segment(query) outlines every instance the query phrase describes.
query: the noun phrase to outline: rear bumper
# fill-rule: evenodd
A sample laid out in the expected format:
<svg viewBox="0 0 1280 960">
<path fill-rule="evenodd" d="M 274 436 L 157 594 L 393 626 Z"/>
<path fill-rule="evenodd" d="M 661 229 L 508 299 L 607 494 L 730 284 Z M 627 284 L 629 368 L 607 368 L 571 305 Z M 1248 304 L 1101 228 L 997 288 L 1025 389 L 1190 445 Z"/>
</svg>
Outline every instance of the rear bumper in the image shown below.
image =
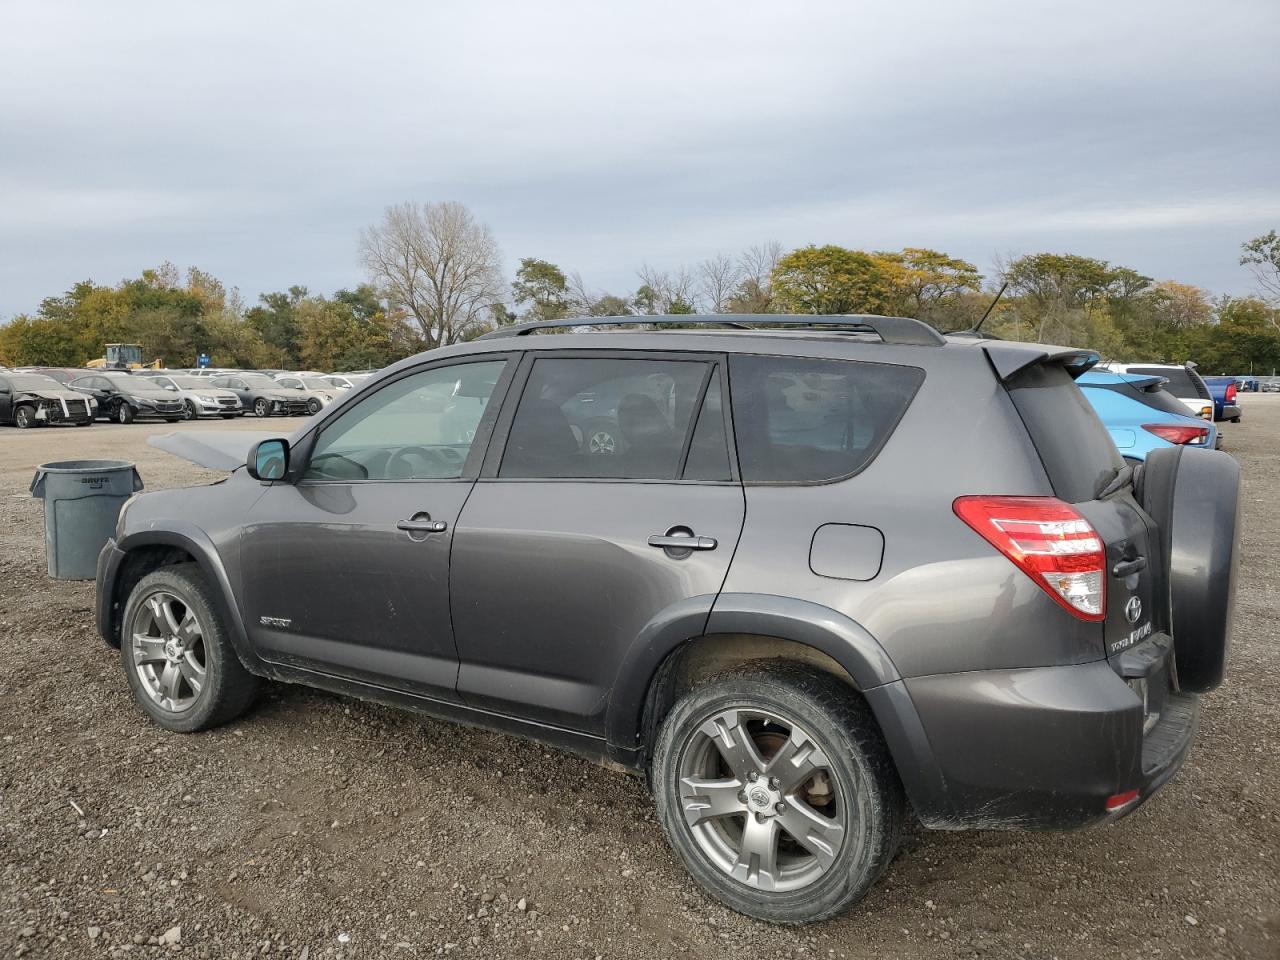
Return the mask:
<svg viewBox="0 0 1280 960">
<path fill-rule="evenodd" d="M 1229 420 L 1235 420 L 1241 417 L 1241 409 L 1238 405 L 1232 404 L 1225 404 L 1218 408 L 1219 412 L 1215 419 L 1220 421 Z"/>
<path fill-rule="evenodd" d="M 1190 694 L 1166 693 L 1171 645 L 1166 635 L 1156 635 L 1119 659 L 1079 665 L 938 675 L 900 680 L 899 711 L 906 705 L 916 714 L 903 723 L 894 718 L 882 725 L 916 812 L 926 826 L 943 829 L 1001 828 L 1058 829 L 1081 827 L 1122 816 L 1137 808 L 1175 773 L 1191 749 L 1198 718 L 1198 698 Z M 1151 684 L 1153 706 L 1160 714 L 1147 728 L 1143 694 L 1135 690 L 1143 679 Z M 1107 809 L 1108 799 L 1138 791 L 1114 812 Z M 868 692 L 873 708 L 879 707 L 873 691 Z"/>
</svg>

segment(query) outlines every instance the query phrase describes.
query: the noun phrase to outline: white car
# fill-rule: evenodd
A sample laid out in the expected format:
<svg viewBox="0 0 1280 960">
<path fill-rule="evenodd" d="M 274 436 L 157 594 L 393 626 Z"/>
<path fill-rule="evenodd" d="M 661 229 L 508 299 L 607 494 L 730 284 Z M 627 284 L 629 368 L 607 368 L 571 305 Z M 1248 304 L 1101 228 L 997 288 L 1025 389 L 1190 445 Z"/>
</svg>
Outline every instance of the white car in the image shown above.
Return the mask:
<svg viewBox="0 0 1280 960">
<path fill-rule="evenodd" d="M 310 412 L 314 414 L 334 400 L 340 391 L 321 374 L 303 374 L 299 375 L 279 374 L 273 378 L 282 386 L 302 391 L 308 395 Z"/>
<path fill-rule="evenodd" d="M 175 392 L 184 403 L 184 420 L 194 420 L 200 417 L 218 417 L 229 419 L 244 415 L 244 410 L 238 396 L 232 391 L 211 386 L 209 379 L 186 374 L 149 375 L 143 378 L 166 390 Z"/>
<path fill-rule="evenodd" d="M 338 374 L 330 374 L 323 377 L 340 390 L 348 390 L 353 388 L 364 382 L 371 375 L 363 374 L 352 374 L 348 375 Z"/>
<path fill-rule="evenodd" d="M 1214 402 L 1207 386 L 1197 372 L 1194 362 L 1183 365 L 1148 363 L 1122 363 L 1109 361 L 1098 365 L 1097 369 L 1105 369 L 1115 373 L 1124 373 L 1149 376 L 1161 376 L 1168 380 L 1163 389 L 1186 405 L 1193 416 L 1212 421 L 1214 417 Z"/>
</svg>

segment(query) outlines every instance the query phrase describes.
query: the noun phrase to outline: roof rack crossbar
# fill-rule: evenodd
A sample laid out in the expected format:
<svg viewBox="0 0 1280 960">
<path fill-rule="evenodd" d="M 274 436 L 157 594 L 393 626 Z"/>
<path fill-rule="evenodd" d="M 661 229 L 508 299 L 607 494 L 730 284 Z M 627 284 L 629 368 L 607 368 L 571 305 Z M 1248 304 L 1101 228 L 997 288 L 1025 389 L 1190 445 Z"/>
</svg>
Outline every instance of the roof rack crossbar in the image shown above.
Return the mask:
<svg viewBox="0 0 1280 960">
<path fill-rule="evenodd" d="M 503 327 L 484 335 L 481 340 L 522 336 L 549 329 L 661 324 L 666 323 L 693 326 L 710 326 L 746 330 L 758 327 L 812 329 L 830 328 L 834 332 L 875 333 L 887 344 L 940 346 L 948 342 L 937 330 L 921 321 L 910 318 L 867 315 L 837 315 L 791 316 L 745 314 L 741 315 L 640 315 L 570 318 L 524 322 Z"/>
</svg>

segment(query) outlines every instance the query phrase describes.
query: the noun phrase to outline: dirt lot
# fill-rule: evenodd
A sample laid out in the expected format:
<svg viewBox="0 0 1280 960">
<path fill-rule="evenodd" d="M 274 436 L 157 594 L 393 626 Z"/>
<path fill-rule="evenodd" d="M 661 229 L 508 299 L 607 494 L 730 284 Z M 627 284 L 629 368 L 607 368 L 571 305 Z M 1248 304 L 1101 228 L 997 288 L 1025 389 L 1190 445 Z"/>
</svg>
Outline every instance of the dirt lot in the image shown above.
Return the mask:
<svg viewBox="0 0 1280 960">
<path fill-rule="evenodd" d="M 145 437 L 170 427 L 98 425 L 90 429 L 0 430 L 0 951 L 7 956 L 335 956 L 724 957 L 1103 957 L 1280 958 L 1280 396 L 1244 396 L 1245 423 L 1226 426 L 1228 448 L 1246 467 L 1244 558 L 1230 679 L 1207 703 L 1197 748 L 1176 780 L 1135 815 L 1103 829 L 1078 834 L 917 833 L 872 895 L 843 919 L 802 930 L 773 928 L 735 915 L 698 894 L 663 841 L 641 781 L 531 744 L 294 687 L 271 687 L 251 715 L 219 731 L 185 738 L 152 727 L 129 698 L 117 657 L 93 632 L 91 583 L 57 583 L 44 577 L 41 505 L 25 494 L 36 463 L 69 458 L 132 458 L 149 488 L 196 484 L 216 477 L 145 445 Z"/>
</svg>

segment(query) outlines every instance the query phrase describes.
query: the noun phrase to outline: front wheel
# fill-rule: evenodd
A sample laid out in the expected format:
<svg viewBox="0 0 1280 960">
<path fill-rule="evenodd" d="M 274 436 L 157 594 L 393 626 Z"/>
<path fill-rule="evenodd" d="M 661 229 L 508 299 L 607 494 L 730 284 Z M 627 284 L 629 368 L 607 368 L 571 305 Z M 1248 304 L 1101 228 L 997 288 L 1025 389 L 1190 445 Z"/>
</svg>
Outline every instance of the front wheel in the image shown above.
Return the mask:
<svg viewBox="0 0 1280 960">
<path fill-rule="evenodd" d="M 198 411 L 193 401 L 187 400 L 184 405 L 183 420 L 192 421 L 198 419 Z"/>
<path fill-rule="evenodd" d="M 143 577 L 128 596 L 122 621 L 121 656 L 128 683 L 136 701 L 160 727 L 177 732 L 194 732 L 226 723 L 243 713 L 253 702 L 260 680 L 246 670 L 237 657 L 209 586 L 196 564 L 181 564 L 162 568 Z"/>
<path fill-rule="evenodd" d="M 29 404 L 21 404 L 14 409 L 14 423 L 17 428 L 22 429 L 27 429 L 33 427 L 37 424 L 35 417 L 35 408 Z"/>
<path fill-rule="evenodd" d="M 695 881 L 712 896 L 740 913 L 770 922 L 792 924 L 812 922 L 839 914 L 859 900 L 884 872 L 897 848 L 905 806 L 901 783 L 869 710 L 853 691 L 833 677 L 789 661 L 761 661 L 711 679 L 682 696 L 661 723 L 651 773 L 658 815 L 669 840 Z"/>
<path fill-rule="evenodd" d="M 255 401 L 253 409 L 256 417 L 265 418 L 271 416 L 271 407 L 270 402 L 263 398 L 260 398 Z"/>
<path fill-rule="evenodd" d="M 322 410 L 322 402 L 315 398 L 311 398 L 308 402 L 308 410 L 311 415 L 316 415 Z"/>
<path fill-rule="evenodd" d="M 117 411 L 116 416 L 117 421 L 121 424 L 129 424 L 133 422 L 136 415 L 134 409 L 127 403 L 121 403 Z"/>
</svg>

